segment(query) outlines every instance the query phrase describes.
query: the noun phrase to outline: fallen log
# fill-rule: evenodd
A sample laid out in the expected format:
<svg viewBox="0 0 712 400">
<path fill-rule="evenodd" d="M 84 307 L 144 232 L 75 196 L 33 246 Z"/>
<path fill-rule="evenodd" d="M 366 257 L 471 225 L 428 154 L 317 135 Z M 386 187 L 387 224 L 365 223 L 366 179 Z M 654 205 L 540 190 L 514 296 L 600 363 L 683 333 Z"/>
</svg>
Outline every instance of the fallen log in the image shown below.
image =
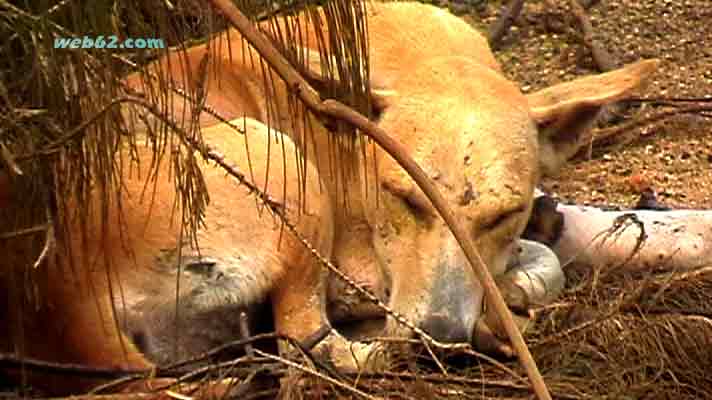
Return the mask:
<svg viewBox="0 0 712 400">
<path fill-rule="evenodd" d="M 643 210 L 607 211 L 595 207 L 557 204 L 553 211 L 536 217 L 541 218 L 557 219 L 563 216 L 564 224 L 552 248 L 559 258 L 564 268 L 573 263 L 594 266 L 624 266 L 632 271 L 646 269 L 666 269 L 682 271 L 695 269 L 712 264 L 712 210 L 675 210 L 665 211 Z M 547 226 L 540 222 L 539 226 Z"/>
</svg>

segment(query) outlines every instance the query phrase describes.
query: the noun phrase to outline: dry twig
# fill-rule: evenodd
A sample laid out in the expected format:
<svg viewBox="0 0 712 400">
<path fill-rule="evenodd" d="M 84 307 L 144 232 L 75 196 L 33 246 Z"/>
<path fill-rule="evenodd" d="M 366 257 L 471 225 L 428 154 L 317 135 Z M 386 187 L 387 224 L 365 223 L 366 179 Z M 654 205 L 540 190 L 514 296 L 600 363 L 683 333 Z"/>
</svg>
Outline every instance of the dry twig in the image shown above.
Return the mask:
<svg viewBox="0 0 712 400">
<path fill-rule="evenodd" d="M 270 42 L 265 39 L 242 13 L 229 0 L 210 0 L 228 18 L 231 23 L 274 69 L 292 91 L 315 113 L 348 122 L 377 143 L 406 170 L 429 199 L 448 225 L 472 266 L 477 277 L 484 287 L 487 300 L 494 308 L 503 325 L 514 348 L 531 381 L 534 392 L 542 400 L 551 398 L 545 383 L 503 298 L 489 272 L 466 231 L 459 224 L 442 196 L 427 176 L 401 145 L 374 123 L 352 109 L 335 100 L 320 101 L 316 91 L 287 63 Z"/>
</svg>

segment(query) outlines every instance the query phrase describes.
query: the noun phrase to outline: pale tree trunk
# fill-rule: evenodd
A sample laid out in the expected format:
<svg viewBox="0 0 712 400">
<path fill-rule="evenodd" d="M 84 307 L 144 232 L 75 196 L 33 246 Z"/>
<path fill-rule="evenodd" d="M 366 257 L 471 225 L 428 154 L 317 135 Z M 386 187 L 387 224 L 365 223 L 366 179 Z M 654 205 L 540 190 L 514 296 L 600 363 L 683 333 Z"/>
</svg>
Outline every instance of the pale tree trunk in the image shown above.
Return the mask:
<svg viewBox="0 0 712 400">
<path fill-rule="evenodd" d="M 564 225 L 559 239 L 552 248 L 559 258 L 563 267 L 571 263 L 595 266 L 619 266 L 632 270 L 649 269 L 690 270 L 712 264 L 712 210 L 684 210 L 662 211 L 641 210 L 619 211 L 606 211 L 593 207 L 559 204 L 556 209 L 564 218 Z"/>
</svg>

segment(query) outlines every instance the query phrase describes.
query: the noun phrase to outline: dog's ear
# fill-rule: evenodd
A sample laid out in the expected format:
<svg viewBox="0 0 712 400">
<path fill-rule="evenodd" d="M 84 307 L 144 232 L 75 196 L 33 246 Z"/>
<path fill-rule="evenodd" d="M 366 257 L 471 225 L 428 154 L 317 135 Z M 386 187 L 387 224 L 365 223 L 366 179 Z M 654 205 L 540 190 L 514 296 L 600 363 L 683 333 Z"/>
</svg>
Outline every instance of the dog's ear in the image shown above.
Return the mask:
<svg viewBox="0 0 712 400">
<path fill-rule="evenodd" d="M 659 65 L 659 60 L 644 60 L 610 72 L 581 78 L 560 84 L 538 91 L 527 96 L 531 116 L 539 126 L 540 162 L 544 174 L 553 174 L 586 143 L 582 141 L 587 130 L 591 128 L 601 110 L 605 106 L 630 96 L 631 92 L 641 86 L 648 77 L 652 75 Z"/>
</svg>

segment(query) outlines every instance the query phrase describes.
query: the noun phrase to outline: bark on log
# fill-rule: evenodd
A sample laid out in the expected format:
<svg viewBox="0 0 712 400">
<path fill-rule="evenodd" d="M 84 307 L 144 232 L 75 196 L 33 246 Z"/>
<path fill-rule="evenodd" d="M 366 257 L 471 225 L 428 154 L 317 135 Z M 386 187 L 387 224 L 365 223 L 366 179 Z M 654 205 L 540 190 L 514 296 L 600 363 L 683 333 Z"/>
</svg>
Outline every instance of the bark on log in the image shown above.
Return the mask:
<svg viewBox="0 0 712 400">
<path fill-rule="evenodd" d="M 625 268 L 633 270 L 660 268 L 682 271 L 695 269 L 712 264 L 712 210 L 684 210 L 662 211 L 641 210 L 621 211 L 606 211 L 593 207 L 559 204 L 556 210 L 564 215 L 564 227 L 560 238 L 552 248 L 562 263 L 562 267 L 572 262 L 579 264 L 603 266 L 611 266 L 624 264 Z"/>
</svg>

